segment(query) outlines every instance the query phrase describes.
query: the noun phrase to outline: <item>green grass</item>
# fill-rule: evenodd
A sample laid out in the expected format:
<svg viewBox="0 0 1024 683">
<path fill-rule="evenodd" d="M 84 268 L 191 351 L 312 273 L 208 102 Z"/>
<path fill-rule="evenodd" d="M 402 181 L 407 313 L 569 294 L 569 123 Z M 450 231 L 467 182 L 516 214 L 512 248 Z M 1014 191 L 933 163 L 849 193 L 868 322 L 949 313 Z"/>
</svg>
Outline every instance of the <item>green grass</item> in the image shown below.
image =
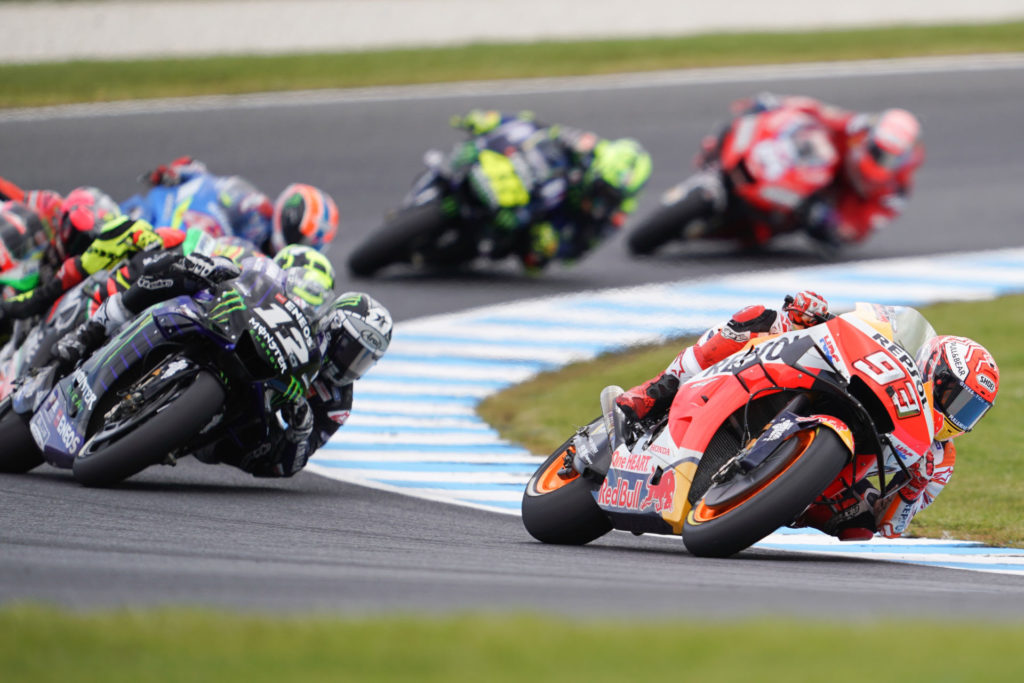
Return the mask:
<svg viewBox="0 0 1024 683">
<path fill-rule="evenodd" d="M 1019 681 L 1024 673 L 1024 661 L 1019 654 L 1024 626 L 986 623 L 929 624 L 922 621 L 891 621 L 809 626 L 796 621 L 751 621 L 740 623 L 653 620 L 597 623 L 528 617 L 373 618 L 362 620 L 272 618 L 180 610 L 70 614 L 42 608 L 10 607 L 0 610 L 0 668 L 6 681 L 100 681 L 107 683 L 146 681 L 416 681 L 578 681 L 703 680 L 772 683 L 826 678 L 839 683 L 847 681 Z M 917 644 L 892 657 L 874 657 L 906 642 L 909 633 Z"/>
<path fill-rule="evenodd" d="M 921 309 L 939 333 L 969 336 L 986 346 L 994 355 L 1001 371 L 1001 391 L 995 406 L 974 432 L 957 438 L 957 465 L 953 478 L 935 504 L 915 518 L 910 529 L 911 534 L 930 537 L 947 537 L 1024 547 L 1024 481 L 1020 445 L 1024 440 L 1024 350 L 1024 296 L 1014 296 L 987 302 L 941 304 Z M 598 394 L 605 385 L 614 384 L 629 388 L 660 372 L 688 342 L 678 340 L 660 347 L 636 349 L 544 374 L 485 400 L 478 409 L 482 417 L 498 429 L 504 437 L 523 444 L 536 454 L 547 454 L 564 441 L 576 426 L 586 424 L 600 413 Z"/>
<path fill-rule="evenodd" d="M 1024 51 L 1024 22 L 991 25 L 910 27 L 800 33 L 718 34 L 689 37 L 578 42 L 553 42 L 379 51 L 357 53 L 226 57 L 162 60 L 76 62 L 53 64 L 0 65 L 0 107 L 13 107 L 191 95 L 258 92 L 531 77 L 592 74 L 713 66 Z"/>
</svg>

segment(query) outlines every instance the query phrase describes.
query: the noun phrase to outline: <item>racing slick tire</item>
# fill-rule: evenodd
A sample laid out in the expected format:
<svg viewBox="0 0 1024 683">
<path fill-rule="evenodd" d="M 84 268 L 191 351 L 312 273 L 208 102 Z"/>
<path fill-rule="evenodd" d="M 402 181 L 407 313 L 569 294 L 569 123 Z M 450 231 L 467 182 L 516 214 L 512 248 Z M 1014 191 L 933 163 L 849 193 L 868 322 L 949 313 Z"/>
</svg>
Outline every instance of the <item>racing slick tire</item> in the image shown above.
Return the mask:
<svg viewBox="0 0 1024 683">
<path fill-rule="evenodd" d="M 379 270 L 389 265 L 410 260 L 414 249 L 442 232 L 448 221 L 438 200 L 421 205 L 401 210 L 394 217 L 373 233 L 351 253 L 348 262 L 349 271 L 353 276 L 364 277 L 372 276 Z"/>
<path fill-rule="evenodd" d="M 685 227 L 695 220 L 709 217 L 709 203 L 700 192 L 691 190 L 688 194 L 674 203 L 662 205 L 638 224 L 628 236 L 627 245 L 631 255 L 649 255 L 673 239 L 682 239 Z"/>
<path fill-rule="evenodd" d="M 86 486 L 95 487 L 109 486 L 128 478 L 148 467 L 163 462 L 168 454 L 189 442 L 203 426 L 207 424 L 222 406 L 226 396 L 222 383 L 208 371 L 201 370 L 194 377 L 194 381 L 175 383 L 155 401 L 142 407 L 138 414 L 129 416 L 124 422 L 134 422 L 130 429 L 114 430 L 106 423 L 101 423 L 100 428 L 86 443 L 72 465 L 72 471 L 76 480 Z"/>
<path fill-rule="evenodd" d="M 44 459 L 31 433 L 28 423 L 24 417 L 14 412 L 11 406 L 11 401 L 9 397 L 0 402 L 0 472 L 7 473 L 25 473 L 43 463 Z"/>
<path fill-rule="evenodd" d="M 705 557 L 728 557 L 748 547 L 797 517 L 839 474 L 850 458 L 850 451 L 835 432 L 825 426 L 794 435 L 781 444 L 762 464 L 745 474 L 739 473 L 720 483 L 713 484 L 694 505 L 684 522 L 683 540 L 690 554 Z"/>
<path fill-rule="evenodd" d="M 558 471 L 562 468 L 566 452 L 572 447 L 574 439 L 570 438 L 550 455 L 533 475 L 527 484 L 522 503 L 522 520 L 527 531 L 536 539 L 545 543 L 568 545 L 583 545 L 609 532 L 612 528 L 611 521 L 597 504 L 593 492 L 596 484 L 576 473 L 566 479 L 558 475 Z"/>
</svg>

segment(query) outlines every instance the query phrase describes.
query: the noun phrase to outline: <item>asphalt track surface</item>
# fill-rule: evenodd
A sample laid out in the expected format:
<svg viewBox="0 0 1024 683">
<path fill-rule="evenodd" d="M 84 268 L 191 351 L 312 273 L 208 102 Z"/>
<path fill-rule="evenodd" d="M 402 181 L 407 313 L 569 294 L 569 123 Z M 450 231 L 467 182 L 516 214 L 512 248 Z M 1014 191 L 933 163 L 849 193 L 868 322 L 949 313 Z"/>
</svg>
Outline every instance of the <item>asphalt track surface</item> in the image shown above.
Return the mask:
<svg viewBox="0 0 1024 683">
<path fill-rule="evenodd" d="M 349 613 L 507 610 L 606 616 L 842 615 L 858 617 L 922 615 L 1018 619 L 1024 611 L 1024 582 L 1019 577 L 752 550 L 730 560 L 702 560 L 690 557 L 677 539 L 612 534 L 584 548 L 545 547 L 529 539 L 518 519 L 351 486 L 304 473 L 289 481 L 260 481 L 231 470 L 188 462 L 173 468 L 155 468 L 110 491 L 81 489 L 66 473 L 45 466 L 23 476 L 0 475 L 0 601 L 39 600 L 75 607 L 164 604 Z M 544 120 L 572 122 L 608 136 L 633 135 L 653 151 L 656 169 L 638 214 L 653 208 L 660 192 L 684 177 L 700 136 L 717 124 L 731 99 L 761 90 L 805 93 L 865 111 L 899 104 L 919 113 L 926 131 L 929 155 L 905 218 L 848 258 L 872 258 L 1020 245 L 1024 206 L 1019 200 L 1024 161 L 1019 92 L 1024 91 L 1024 62 L 1011 65 L 948 70 L 863 69 L 852 75 L 780 73 L 768 80 L 743 75 L 640 87 L 628 79 L 586 87 L 575 85 L 482 87 L 445 95 L 429 89 L 414 97 L 287 98 L 273 106 L 175 107 L 176 111 L 119 114 L 115 111 L 0 116 L 0 163 L 5 174 L 29 187 L 96 184 L 119 198 L 135 191 L 134 176 L 158 162 L 186 152 L 203 159 L 216 171 L 242 173 L 272 194 L 294 179 L 320 184 L 341 200 L 344 228 L 332 256 L 340 268 L 347 254 L 409 187 L 427 147 L 448 148 L 459 136 L 445 127 L 449 115 L 477 106 L 535 110 Z M 683 249 L 649 259 L 631 261 L 616 238 L 572 269 L 556 268 L 541 278 L 523 278 L 513 266 L 445 276 L 396 270 L 377 280 L 340 283 L 374 293 L 402 320 L 543 294 L 814 263 L 798 242 L 755 256 L 715 248 Z"/>
</svg>

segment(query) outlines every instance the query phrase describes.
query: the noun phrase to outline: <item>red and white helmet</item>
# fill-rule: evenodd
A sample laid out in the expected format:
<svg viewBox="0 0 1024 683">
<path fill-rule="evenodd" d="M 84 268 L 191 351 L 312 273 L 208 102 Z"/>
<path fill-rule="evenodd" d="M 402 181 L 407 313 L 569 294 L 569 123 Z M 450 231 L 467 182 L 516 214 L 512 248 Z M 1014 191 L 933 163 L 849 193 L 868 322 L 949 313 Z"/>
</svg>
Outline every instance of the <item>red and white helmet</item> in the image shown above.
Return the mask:
<svg viewBox="0 0 1024 683">
<path fill-rule="evenodd" d="M 941 335 L 927 341 L 918 354 L 917 359 L 924 381 L 932 383 L 933 410 L 937 411 L 934 439 L 941 441 L 947 440 L 972 429 L 992 406 L 999 390 L 999 370 L 991 354 L 980 344 L 964 337 Z"/>
<path fill-rule="evenodd" d="M 912 171 L 923 162 L 924 154 L 921 138 L 921 127 L 917 118 L 905 109 L 889 109 L 878 114 L 864 130 L 852 137 L 851 146 L 846 157 L 846 171 L 852 183 L 861 195 L 867 196 L 889 189 L 898 182 L 907 182 Z"/>
<path fill-rule="evenodd" d="M 326 193 L 311 185 L 297 183 L 289 186 L 280 194 L 274 204 L 271 246 L 275 253 L 288 244 L 298 244 L 312 247 L 320 251 L 325 251 L 334 238 L 339 224 L 338 209 L 333 199 Z"/>
<path fill-rule="evenodd" d="M 54 238 L 54 246 L 61 259 L 72 257 L 83 253 L 97 234 L 101 225 L 111 219 L 121 215 L 120 207 L 109 195 L 94 187 L 78 187 L 71 191 L 65 198 L 61 207 L 60 218 Z"/>
</svg>

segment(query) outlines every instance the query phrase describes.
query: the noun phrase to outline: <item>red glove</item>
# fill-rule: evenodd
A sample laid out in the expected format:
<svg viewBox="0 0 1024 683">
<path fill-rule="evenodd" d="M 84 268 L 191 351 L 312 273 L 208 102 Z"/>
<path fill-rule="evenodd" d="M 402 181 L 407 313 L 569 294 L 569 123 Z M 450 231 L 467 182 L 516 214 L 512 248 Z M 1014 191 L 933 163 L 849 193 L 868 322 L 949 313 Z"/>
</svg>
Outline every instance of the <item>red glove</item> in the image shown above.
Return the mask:
<svg viewBox="0 0 1024 683">
<path fill-rule="evenodd" d="M 926 455 L 917 465 L 913 470 L 909 480 L 906 485 L 899 489 L 899 495 L 906 503 L 911 503 L 917 500 L 924 492 L 927 486 L 931 481 L 934 471 L 934 455 L 931 448 Z"/>
<path fill-rule="evenodd" d="M 181 169 L 186 166 L 192 164 L 194 160 L 189 156 L 183 156 L 174 160 L 169 164 L 162 164 L 142 177 L 152 186 L 162 185 L 165 186 L 174 186 L 181 183 Z"/>
<path fill-rule="evenodd" d="M 800 328 L 809 327 L 825 321 L 830 318 L 827 301 L 821 295 L 809 290 L 800 291 L 795 297 L 786 297 L 783 310 L 787 313 L 793 324 Z"/>
</svg>

